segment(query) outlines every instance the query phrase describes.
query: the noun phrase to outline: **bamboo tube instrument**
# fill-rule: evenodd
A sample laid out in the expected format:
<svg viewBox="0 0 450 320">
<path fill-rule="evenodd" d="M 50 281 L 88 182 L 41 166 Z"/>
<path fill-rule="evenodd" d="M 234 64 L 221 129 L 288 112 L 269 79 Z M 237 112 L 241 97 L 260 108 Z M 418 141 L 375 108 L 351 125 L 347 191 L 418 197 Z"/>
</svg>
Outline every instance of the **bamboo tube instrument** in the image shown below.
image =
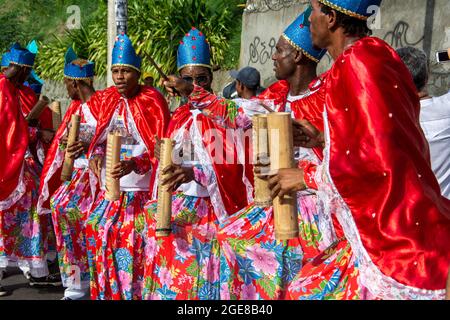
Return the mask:
<svg viewBox="0 0 450 320">
<path fill-rule="evenodd" d="M 69 130 L 67 145 L 68 146 L 72 144 L 77 141 L 79 135 L 80 123 L 80 116 L 74 113 L 71 117 L 71 126 Z M 62 169 L 61 177 L 61 181 L 70 181 L 72 177 L 72 174 L 75 160 L 72 158 L 68 156 L 67 152 L 66 151 L 64 162 Z"/>
<path fill-rule="evenodd" d="M 58 130 L 61 124 L 62 120 L 61 105 L 59 101 L 53 101 L 49 106 L 52 111 L 52 118 L 53 128 L 56 132 Z"/>
<path fill-rule="evenodd" d="M 39 118 L 40 116 L 44 110 L 49 104 L 50 102 L 49 98 L 45 96 L 41 96 L 37 103 L 35 105 L 30 112 L 26 117 L 26 119 L 27 121 L 40 119 Z"/>
<path fill-rule="evenodd" d="M 161 237 L 169 236 L 171 232 L 172 199 L 172 194 L 171 190 L 167 190 L 167 186 L 158 185 L 157 215 L 156 236 Z M 173 149 L 172 140 L 167 138 L 161 139 L 161 145 L 159 167 L 159 181 L 160 181 L 168 176 L 161 173 L 165 168 L 172 164 L 172 153 Z"/>
<path fill-rule="evenodd" d="M 112 170 L 116 164 L 120 162 L 121 142 L 122 136 L 117 133 L 109 133 L 107 139 L 106 162 L 106 189 L 105 198 L 110 201 L 117 201 L 120 197 L 120 179 L 116 179 L 112 178 L 111 174 Z"/>
<path fill-rule="evenodd" d="M 265 159 L 269 159 L 269 151 L 267 119 L 267 115 L 256 115 L 252 117 L 253 129 L 253 155 L 255 164 Z M 254 180 L 255 191 L 255 195 L 254 202 L 256 206 L 261 207 L 267 207 L 272 205 L 271 192 L 268 185 L 268 181 L 263 179 L 259 178 L 255 175 Z"/>
<path fill-rule="evenodd" d="M 294 160 L 292 121 L 290 113 L 272 113 L 267 115 L 267 119 L 269 132 L 269 145 L 270 151 L 271 171 L 276 171 L 280 169 L 294 168 Z M 296 193 L 294 193 L 284 196 L 283 198 L 277 197 L 273 200 L 273 204 L 275 228 L 275 236 L 277 240 L 288 240 L 298 237 L 299 233 L 297 205 L 297 200 Z"/>
</svg>

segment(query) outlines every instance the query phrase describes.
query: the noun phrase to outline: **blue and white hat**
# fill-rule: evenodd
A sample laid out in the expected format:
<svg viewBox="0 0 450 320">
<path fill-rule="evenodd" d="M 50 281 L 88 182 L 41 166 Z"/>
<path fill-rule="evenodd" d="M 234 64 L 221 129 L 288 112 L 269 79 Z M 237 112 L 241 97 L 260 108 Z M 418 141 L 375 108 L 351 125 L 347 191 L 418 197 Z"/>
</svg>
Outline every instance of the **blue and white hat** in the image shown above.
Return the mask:
<svg viewBox="0 0 450 320">
<path fill-rule="evenodd" d="M 313 61 L 318 63 L 325 54 L 327 50 L 318 50 L 313 46 L 310 29 L 309 17 L 311 13 L 311 7 L 308 7 L 308 9 L 295 19 L 295 21 L 286 29 L 282 35 L 293 47 L 300 51 L 306 56 Z"/>
<path fill-rule="evenodd" d="M 194 27 L 193 26 L 189 33 L 186 34 L 180 42 L 178 49 L 177 60 L 177 69 L 178 71 L 187 66 L 202 66 L 212 69 L 209 43 L 203 33 Z"/>
</svg>

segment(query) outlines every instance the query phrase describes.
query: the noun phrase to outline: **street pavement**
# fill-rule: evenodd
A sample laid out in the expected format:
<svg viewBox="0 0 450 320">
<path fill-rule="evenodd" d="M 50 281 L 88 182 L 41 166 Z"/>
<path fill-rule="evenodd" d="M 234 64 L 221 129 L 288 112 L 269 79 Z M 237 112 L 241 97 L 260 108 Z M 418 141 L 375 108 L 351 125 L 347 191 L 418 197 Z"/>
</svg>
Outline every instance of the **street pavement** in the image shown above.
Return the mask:
<svg viewBox="0 0 450 320">
<path fill-rule="evenodd" d="M 3 287 L 8 293 L 6 296 L 0 297 L 0 301 L 5 300 L 60 300 L 64 295 L 64 289 L 62 286 L 58 287 L 38 288 L 30 286 L 28 281 L 23 274 L 18 268 L 8 268 L 5 276 L 1 283 Z"/>
</svg>

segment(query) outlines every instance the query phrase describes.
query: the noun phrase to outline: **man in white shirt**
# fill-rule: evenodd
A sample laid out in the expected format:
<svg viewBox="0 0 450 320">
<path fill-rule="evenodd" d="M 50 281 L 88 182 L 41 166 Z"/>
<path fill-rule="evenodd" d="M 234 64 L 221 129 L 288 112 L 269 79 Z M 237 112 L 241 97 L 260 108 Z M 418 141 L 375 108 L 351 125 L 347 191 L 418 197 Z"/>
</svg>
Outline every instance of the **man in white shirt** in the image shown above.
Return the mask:
<svg viewBox="0 0 450 320">
<path fill-rule="evenodd" d="M 429 76 L 429 59 L 423 51 L 412 47 L 406 47 L 397 50 L 399 55 L 411 72 L 421 100 L 421 106 L 420 123 L 430 147 L 432 168 L 440 184 L 442 195 L 450 200 L 450 92 L 440 97 L 431 97 L 426 88 Z"/>
</svg>

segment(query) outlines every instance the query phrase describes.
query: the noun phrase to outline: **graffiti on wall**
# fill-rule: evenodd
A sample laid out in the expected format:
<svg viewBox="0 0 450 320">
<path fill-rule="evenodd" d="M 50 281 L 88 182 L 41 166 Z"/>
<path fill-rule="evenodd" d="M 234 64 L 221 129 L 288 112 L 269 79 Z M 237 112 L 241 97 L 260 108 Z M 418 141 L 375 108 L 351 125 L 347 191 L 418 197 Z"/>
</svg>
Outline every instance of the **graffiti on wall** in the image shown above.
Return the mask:
<svg viewBox="0 0 450 320">
<path fill-rule="evenodd" d="M 396 23 L 394 29 L 386 32 L 383 39 L 394 48 L 399 48 L 409 46 L 421 48 L 430 58 L 433 56 L 432 47 L 432 38 L 434 21 L 435 7 L 435 0 L 427 0 L 426 6 L 424 30 L 422 36 L 415 36 L 410 31 L 410 27 L 409 23 L 401 20 Z M 431 72 L 429 84 L 429 88 L 431 92 L 447 92 L 450 84 L 450 73 L 446 72 L 442 72 L 438 65 L 435 64 L 431 66 Z"/>
<path fill-rule="evenodd" d="M 272 56 L 275 51 L 277 41 L 273 36 L 268 42 L 262 41 L 260 37 L 256 36 L 250 44 L 249 47 L 249 58 L 248 65 L 253 64 L 264 65 L 268 62 L 272 62 Z"/>
</svg>

